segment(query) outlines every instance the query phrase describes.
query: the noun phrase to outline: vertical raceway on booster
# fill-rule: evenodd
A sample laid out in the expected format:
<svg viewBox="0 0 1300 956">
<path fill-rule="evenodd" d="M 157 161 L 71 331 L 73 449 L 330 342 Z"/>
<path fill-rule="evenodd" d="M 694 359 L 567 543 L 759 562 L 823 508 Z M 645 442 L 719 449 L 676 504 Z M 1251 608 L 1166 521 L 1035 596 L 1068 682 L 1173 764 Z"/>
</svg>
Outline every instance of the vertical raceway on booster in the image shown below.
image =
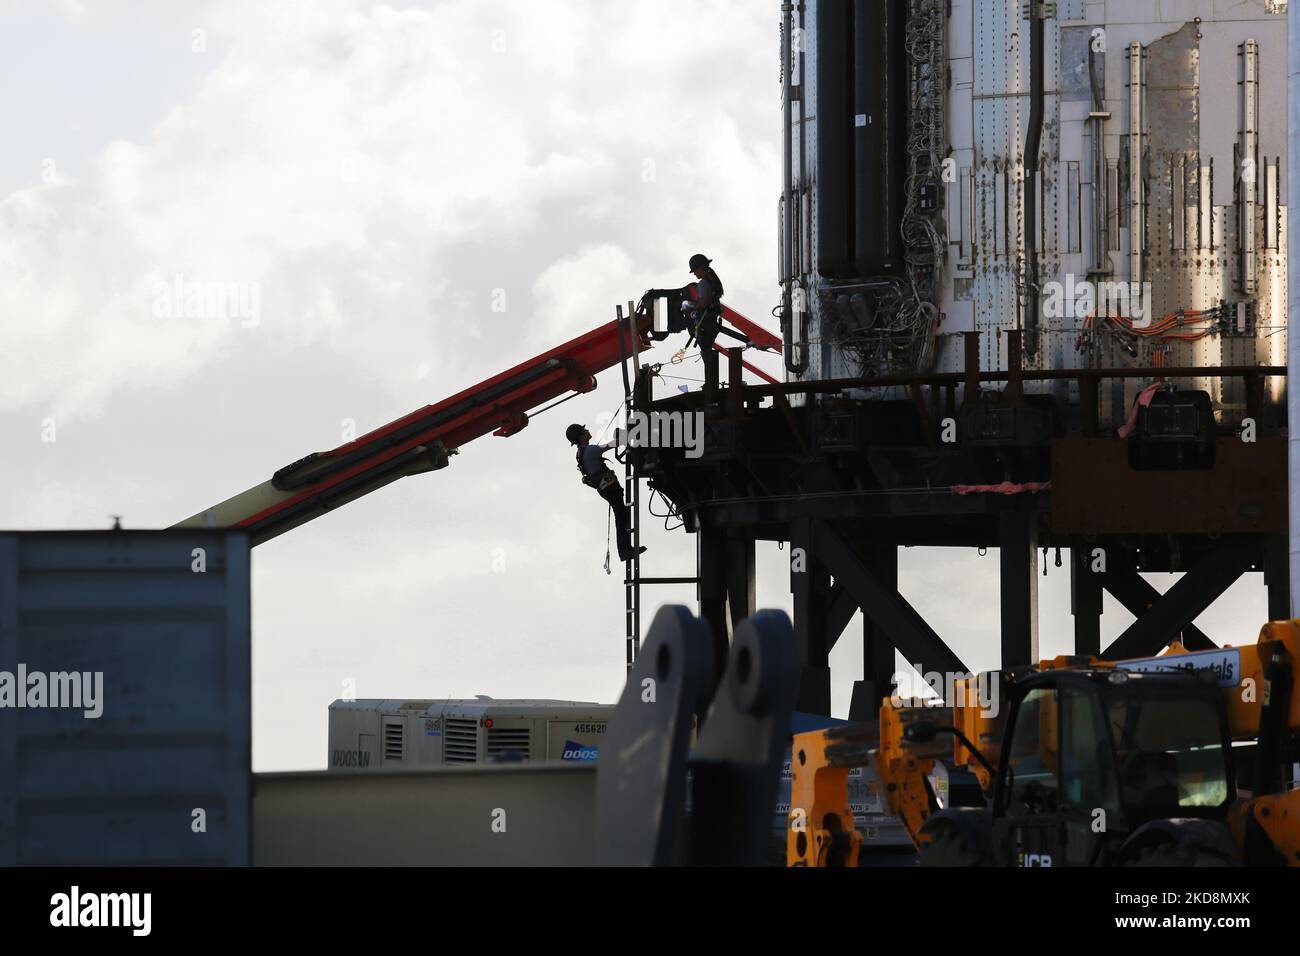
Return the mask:
<svg viewBox="0 0 1300 956">
<path fill-rule="evenodd" d="M 853 238 L 847 198 L 851 196 L 852 118 L 851 108 L 852 22 L 850 4 L 818 3 L 816 9 L 816 91 L 817 101 L 816 148 L 818 204 L 817 233 L 818 270 L 825 275 L 847 274 L 852 272 Z"/>
<path fill-rule="evenodd" d="M 852 271 L 854 275 L 893 274 L 901 271 L 903 263 L 902 239 L 899 227 L 902 220 L 902 203 L 906 170 L 908 86 L 904 31 L 907 13 L 907 0 L 855 0 L 853 7 L 853 54 L 851 67 L 853 151 L 853 202 Z"/>
<path fill-rule="evenodd" d="M 906 0 L 857 0 L 853 3 L 818 3 L 816 7 L 816 108 L 817 270 L 822 276 L 846 278 L 901 272 L 903 261 L 901 234 L 902 201 L 906 172 L 906 128 L 908 68 L 905 61 L 904 38 L 907 10 Z"/>
</svg>

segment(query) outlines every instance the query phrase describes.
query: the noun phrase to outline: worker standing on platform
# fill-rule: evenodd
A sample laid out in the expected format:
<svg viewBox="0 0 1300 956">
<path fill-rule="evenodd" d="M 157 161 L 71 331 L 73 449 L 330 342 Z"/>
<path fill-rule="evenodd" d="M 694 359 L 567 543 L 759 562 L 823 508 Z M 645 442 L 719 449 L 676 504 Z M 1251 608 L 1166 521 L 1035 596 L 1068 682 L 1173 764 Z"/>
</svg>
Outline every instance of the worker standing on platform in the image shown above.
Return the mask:
<svg viewBox="0 0 1300 956">
<path fill-rule="evenodd" d="M 604 455 L 617 445 L 617 440 L 607 445 L 591 445 L 591 433 L 581 424 L 571 424 L 566 431 L 566 438 L 577 447 L 577 464 L 583 483 L 596 490 L 601 497 L 606 500 L 612 510 L 615 526 L 620 561 L 629 562 L 635 555 L 646 551 L 645 545 L 634 550 L 630 538 L 630 511 L 624 501 L 624 491 L 616 476 L 604 459 Z"/>
<path fill-rule="evenodd" d="M 721 324 L 723 286 L 715 271 L 711 267 L 711 260 L 698 252 L 689 259 L 689 269 L 697 278 L 695 299 L 682 302 L 682 310 L 687 313 L 687 325 L 700 348 L 705 370 L 705 392 L 709 395 L 715 394 L 718 382 L 718 357 L 714 346 Z"/>
</svg>

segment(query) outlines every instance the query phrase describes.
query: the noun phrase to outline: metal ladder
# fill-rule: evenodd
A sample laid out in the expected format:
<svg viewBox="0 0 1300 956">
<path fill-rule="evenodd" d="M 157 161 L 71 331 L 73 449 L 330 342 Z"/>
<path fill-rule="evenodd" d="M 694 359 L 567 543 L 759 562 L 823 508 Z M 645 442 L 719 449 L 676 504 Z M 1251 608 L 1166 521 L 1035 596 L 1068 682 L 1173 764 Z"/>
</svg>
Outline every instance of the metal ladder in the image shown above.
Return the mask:
<svg viewBox="0 0 1300 956">
<path fill-rule="evenodd" d="M 639 483 L 631 455 L 627 455 L 624 463 L 625 469 L 624 497 L 630 513 L 630 534 L 633 550 L 632 560 L 624 564 L 626 649 L 626 667 L 630 673 L 639 655 L 641 632 L 640 555 L 640 502 Z"/>
<path fill-rule="evenodd" d="M 654 585 L 673 584 L 698 584 L 698 554 L 696 577 L 642 577 L 640 570 L 640 482 L 630 454 L 624 456 L 624 501 L 630 512 L 630 538 L 633 550 L 633 558 L 624 564 L 626 668 L 630 673 L 639 655 L 641 640 L 641 585 L 646 584 Z M 632 381 L 641 379 L 641 369 L 637 352 L 632 349 L 633 374 L 629 376 L 626 353 L 622 355 L 621 365 L 625 392 L 625 407 L 630 411 L 634 410 Z M 622 306 L 615 307 L 620 333 L 620 349 L 625 341 L 623 330 L 635 319 L 635 304 L 628 302 L 626 317 Z"/>
<path fill-rule="evenodd" d="M 633 558 L 624 564 L 626 663 L 627 671 L 631 671 L 639 654 L 641 633 L 640 558 L 639 484 L 631 454 L 624 453 L 624 502 L 630 512 L 630 537 L 633 549 Z M 620 363 L 624 387 L 624 408 L 630 413 L 633 409 L 632 379 L 639 378 L 639 361 L 635 338 L 631 347 L 634 375 L 629 376 L 625 347 L 628 329 L 634 329 L 635 307 L 629 300 L 625 317 L 623 305 L 615 306 L 619 333 Z"/>
</svg>

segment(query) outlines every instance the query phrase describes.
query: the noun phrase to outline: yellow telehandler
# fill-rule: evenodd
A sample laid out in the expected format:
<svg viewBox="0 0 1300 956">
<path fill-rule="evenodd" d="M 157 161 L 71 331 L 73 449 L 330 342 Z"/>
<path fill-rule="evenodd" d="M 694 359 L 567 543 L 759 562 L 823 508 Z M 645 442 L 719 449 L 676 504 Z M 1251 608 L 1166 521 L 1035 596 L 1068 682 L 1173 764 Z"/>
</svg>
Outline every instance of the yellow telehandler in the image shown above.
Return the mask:
<svg viewBox="0 0 1300 956">
<path fill-rule="evenodd" d="M 1255 645 L 1189 652 L 1176 642 L 1158 657 L 1116 661 L 1062 656 L 1019 671 L 994 672 L 956 680 L 950 702 L 883 700 L 878 725 L 849 724 L 794 736 L 787 858 L 788 866 L 857 866 L 861 843 L 847 799 L 848 771 L 861 765 L 875 768 L 884 803 L 902 822 L 919 851 L 921 866 L 1300 866 L 1300 791 L 1296 786 L 1300 716 L 1300 619 L 1265 624 Z M 931 781 L 938 763 L 975 774 L 984 796 L 977 806 L 942 806 Z"/>
</svg>

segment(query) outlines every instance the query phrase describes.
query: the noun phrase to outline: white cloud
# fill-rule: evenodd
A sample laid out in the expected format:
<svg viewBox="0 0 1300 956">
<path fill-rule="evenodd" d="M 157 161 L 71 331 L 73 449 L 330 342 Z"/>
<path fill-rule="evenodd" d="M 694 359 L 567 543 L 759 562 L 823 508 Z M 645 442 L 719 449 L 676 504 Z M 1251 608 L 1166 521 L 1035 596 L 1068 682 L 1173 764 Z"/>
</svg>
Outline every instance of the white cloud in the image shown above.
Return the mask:
<svg viewBox="0 0 1300 956">
<path fill-rule="evenodd" d="M 108 527 L 108 514 L 122 513 L 127 527 L 163 527 L 258 482 L 301 454 L 338 444 L 341 418 L 367 431 L 610 319 L 615 306 L 651 287 L 687 283 L 686 259 L 701 248 L 717 260 L 733 305 L 759 318 L 771 306 L 779 161 L 775 10 L 751 2 L 458 1 L 411 8 L 335 1 L 267 2 L 175 3 L 143 24 L 131 4 L 64 4 L 63 33 L 38 33 L 68 84 L 103 92 L 83 138 L 60 140 L 55 180 L 41 182 L 39 162 L 20 166 L 27 183 L 0 199 L 0 430 L 7 438 L 0 527 Z M 364 696 L 514 695 L 614 700 L 623 678 L 622 586 L 603 572 L 606 506 L 578 482 L 563 427 L 617 405 L 622 383 L 607 372 L 600 386 L 506 441 L 486 437 L 466 448 L 446 471 L 406 480 L 259 548 L 254 558 L 255 733 L 257 769 L 322 765 L 326 706 L 350 677 Z M 175 282 L 257 284 L 261 316 L 253 329 L 219 315 L 158 317 L 157 298 Z M 690 574 L 694 540 L 647 520 L 645 537 L 663 574 Z M 132 86 L 112 87 L 117 73 L 83 54 L 130 41 Z M 6 138 L 39 149 L 48 132 L 38 109 Z M 141 121 L 142 88 L 162 86 L 151 124 Z M 58 443 L 41 444 L 41 421 L 57 422 Z M 191 54 L 191 30 L 205 30 L 207 53 Z M 505 291 L 506 311 L 492 311 L 495 290 Z"/>
<path fill-rule="evenodd" d="M 529 333 L 530 339 L 538 344 L 555 343 L 582 333 L 595 324 L 613 319 L 615 305 L 620 305 L 619 294 L 635 288 L 638 275 L 635 263 L 622 248 L 611 243 L 582 249 L 553 263 L 538 277 L 533 290 L 536 303 L 536 319 Z"/>
<path fill-rule="evenodd" d="M 125 387 L 171 387 L 214 358 L 251 349 L 290 350 L 320 340 L 391 384 L 410 375 L 394 370 L 394 355 L 423 351 L 435 380 L 477 336 L 486 296 L 459 297 L 467 279 L 493 270 L 466 257 L 493 255 L 503 242 L 529 243 L 532 262 L 496 263 L 500 281 L 594 242 L 625 246 L 619 274 L 593 290 L 590 315 L 571 314 L 569 325 L 587 326 L 670 267 L 674 281 L 687 281 L 678 263 L 700 244 L 732 254 L 737 278 L 771 261 L 753 247 L 771 247 L 770 222 L 749 212 L 772 190 L 774 111 L 757 128 L 745 71 L 766 20 L 746 5 L 615 5 L 577 2 L 451 3 L 424 10 L 333 3 L 215 4 L 203 16 L 226 50 L 195 93 L 170 109 L 145 142 L 114 142 L 81 180 L 31 186 L 6 198 L 0 210 L 0 313 L 25 318 L 0 325 L 0 410 L 43 404 L 62 420 L 100 414 L 115 391 Z M 158 320 L 149 310 L 158 287 L 178 275 L 191 282 L 260 283 L 265 319 L 255 333 L 230 324 Z M 653 162 L 658 181 L 642 182 L 646 162 Z M 488 374 L 495 357 L 473 365 Z M 699 29 L 677 29 L 689 18 Z"/>
</svg>

